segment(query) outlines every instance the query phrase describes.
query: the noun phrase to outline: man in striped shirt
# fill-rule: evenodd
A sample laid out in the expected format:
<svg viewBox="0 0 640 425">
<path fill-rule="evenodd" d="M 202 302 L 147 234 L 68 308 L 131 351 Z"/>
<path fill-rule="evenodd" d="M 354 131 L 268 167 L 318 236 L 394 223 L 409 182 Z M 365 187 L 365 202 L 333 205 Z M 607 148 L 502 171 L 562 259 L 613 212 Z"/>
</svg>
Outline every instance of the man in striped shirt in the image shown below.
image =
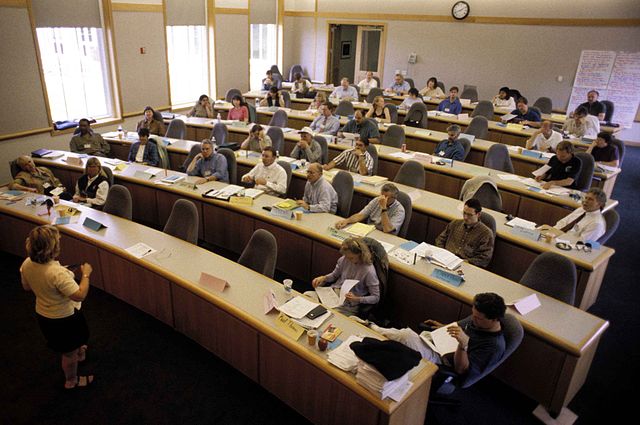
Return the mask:
<svg viewBox="0 0 640 425">
<path fill-rule="evenodd" d="M 371 156 L 367 151 L 367 147 L 369 143 L 362 140 L 356 140 L 354 149 L 344 151 L 327 164 L 323 166 L 324 170 L 329 170 L 337 166 L 339 166 L 351 172 L 358 173 L 362 175 L 371 175 L 373 170 L 373 160 Z"/>
</svg>

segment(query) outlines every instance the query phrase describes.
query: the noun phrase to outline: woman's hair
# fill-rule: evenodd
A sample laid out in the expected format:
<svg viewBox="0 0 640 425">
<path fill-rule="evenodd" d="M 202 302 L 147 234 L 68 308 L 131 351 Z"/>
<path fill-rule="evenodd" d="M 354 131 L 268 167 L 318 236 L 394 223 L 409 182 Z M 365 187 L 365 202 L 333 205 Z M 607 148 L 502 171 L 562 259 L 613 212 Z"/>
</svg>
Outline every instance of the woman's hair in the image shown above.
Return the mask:
<svg viewBox="0 0 640 425">
<path fill-rule="evenodd" d="M 27 238 L 25 244 L 27 254 L 32 261 L 37 263 L 44 264 L 56 258 L 60 252 L 60 235 L 58 229 L 50 225 L 44 225 L 32 229 Z"/>
<path fill-rule="evenodd" d="M 99 168 L 99 174 L 103 176 L 103 177 L 107 177 L 106 173 L 104 171 L 98 158 L 94 157 L 90 157 L 87 161 L 86 165 L 85 166 L 85 174 L 87 174 L 87 170 L 89 166 L 98 166 Z"/>
<path fill-rule="evenodd" d="M 254 133 L 259 132 L 263 130 L 263 128 L 260 124 L 256 124 L 250 129 L 250 133 Z"/>
<path fill-rule="evenodd" d="M 209 97 L 208 95 L 204 94 L 203 94 L 199 97 L 198 102 L 200 102 L 205 99 L 208 99 Z"/>
<path fill-rule="evenodd" d="M 372 256 L 370 251 L 368 247 L 362 238 L 349 237 L 343 241 L 340 250 L 340 254 L 344 255 L 348 252 L 359 255 L 360 262 L 367 265 L 372 264 Z"/>
<path fill-rule="evenodd" d="M 382 96 L 375 96 L 373 102 L 373 104 L 377 104 L 378 101 L 381 100 L 383 101 L 383 107 L 384 105 L 384 97 Z"/>
<path fill-rule="evenodd" d="M 150 106 L 146 106 L 143 113 L 146 113 L 147 110 L 150 110 L 154 116 L 155 114 L 155 110 Z"/>
<path fill-rule="evenodd" d="M 419 92 L 417 88 L 412 88 L 408 91 L 409 95 L 413 95 L 417 97 L 419 96 Z"/>
<path fill-rule="evenodd" d="M 438 86 L 437 83 L 437 78 L 435 77 L 430 77 L 427 82 L 427 87 L 429 84 L 429 82 L 433 82 L 434 83 L 433 85 L 434 89 Z"/>
<path fill-rule="evenodd" d="M 240 104 L 240 106 L 246 106 L 246 102 L 245 104 L 243 97 L 241 95 L 235 94 L 232 99 L 232 104 L 235 99 L 239 100 Z"/>
<path fill-rule="evenodd" d="M 316 94 L 315 99 L 320 99 L 321 104 L 322 103 L 327 101 L 327 97 L 325 93 L 320 91 Z"/>
</svg>

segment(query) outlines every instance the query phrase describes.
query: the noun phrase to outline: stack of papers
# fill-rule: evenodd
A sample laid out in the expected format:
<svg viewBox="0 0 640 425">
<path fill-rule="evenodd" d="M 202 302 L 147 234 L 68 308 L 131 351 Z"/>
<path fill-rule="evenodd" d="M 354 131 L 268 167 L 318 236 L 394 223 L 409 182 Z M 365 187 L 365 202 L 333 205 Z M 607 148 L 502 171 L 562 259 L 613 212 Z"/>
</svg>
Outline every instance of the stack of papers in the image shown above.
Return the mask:
<svg viewBox="0 0 640 425">
<path fill-rule="evenodd" d="M 395 152 L 388 155 L 390 156 L 403 159 L 413 159 L 415 154 L 403 152 Z"/>
<path fill-rule="evenodd" d="M 318 306 L 318 304 L 310 301 L 306 298 L 302 296 L 296 296 L 281 306 L 277 307 L 278 310 L 290 317 L 294 319 L 300 319 L 304 317 L 312 310 Z"/>
<path fill-rule="evenodd" d="M 348 234 L 358 237 L 364 237 L 366 236 L 375 229 L 375 225 L 369 225 L 362 223 L 354 223 L 345 230 Z"/>
<path fill-rule="evenodd" d="M 328 311 L 314 319 L 310 319 L 306 317 L 303 317 L 299 319 L 291 318 L 292 321 L 298 324 L 306 329 L 316 329 L 320 327 L 326 320 L 332 316 L 332 311 Z"/>
<path fill-rule="evenodd" d="M 529 229 L 535 229 L 536 227 L 536 223 L 516 217 L 504 224 L 508 225 L 506 226 L 515 227 L 517 226 Z"/>
<path fill-rule="evenodd" d="M 372 185 L 376 186 L 384 183 L 388 181 L 388 177 L 378 176 L 369 176 L 367 177 L 362 179 L 361 182 L 365 184 Z"/>
<path fill-rule="evenodd" d="M 356 381 L 364 387 L 378 396 L 382 399 L 391 398 L 396 401 L 400 401 L 412 386 L 412 382 L 408 379 L 408 373 L 397 379 L 389 381 L 372 366 L 366 362 L 360 361 L 357 366 Z"/>
<path fill-rule="evenodd" d="M 234 185 L 230 184 L 221 189 L 214 189 L 207 192 L 202 196 L 209 198 L 213 198 L 223 200 L 228 200 L 231 196 L 235 195 L 244 189 L 242 186 Z"/>
<path fill-rule="evenodd" d="M 463 260 L 454 254 L 442 248 L 423 242 L 408 251 L 421 257 L 429 259 L 432 263 L 446 268 L 450 270 L 454 270 L 462 264 Z"/>
<path fill-rule="evenodd" d="M 245 189 L 243 193 L 245 197 L 249 197 L 253 199 L 254 199 L 264 193 L 264 191 L 260 189 L 250 188 L 246 189 Z"/>
<path fill-rule="evenodd" d="M 448 327 L 456 324 L 455 322 L 442 327 L 432 332 L 424 331 L 420 334 L 420 338 L 434 351 L 443 356 L 450 353 L 454 353 L 456 350 L 458 345 L 458 341 L 450 335 L 447 330 Z"/>
<path fill-rule="evenodd" d="M 354 342 L 362 342 L 363 337 L 351 335 L 339 346 L 330 352 L 327 356 L 328 362 L 343 370 L 349 372 L 353 371 L 357 368 L 359 360 L 355 353 L 351 350 L 350 345 Z"/>
<path fill-rule="evenodd" d="M 338 295 L 332 287 L 316 287 L 315 290 L 318 297 L 323 305 L 328 308 L 334 308 L 340 305 L 340 300 Z"/>
</svg>

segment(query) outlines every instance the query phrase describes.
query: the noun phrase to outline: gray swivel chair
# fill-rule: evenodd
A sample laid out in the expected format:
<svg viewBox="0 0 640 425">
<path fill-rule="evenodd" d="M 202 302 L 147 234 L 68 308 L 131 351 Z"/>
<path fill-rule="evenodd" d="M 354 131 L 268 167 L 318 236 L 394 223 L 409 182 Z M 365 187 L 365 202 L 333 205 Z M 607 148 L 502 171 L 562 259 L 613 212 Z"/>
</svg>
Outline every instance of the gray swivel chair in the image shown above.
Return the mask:
<svg viewBox="0 0 640 425">
<path fill-rule="evenodd" d="M 213 127 L 210 137 L 218 147 L 224 145 L 229 138 L 229 133 L 226 124 L 220 123 L 216 123 Z"/>
<path fill-rule="evenodd" d="M 426 105 L 422 102 L 415 102 L 410 108 L 405 117 L 404 124 L 417 126 L 419 128 L 427 128 L 428 115 Z M 417 122 L 417 125 L 412 123 Z"/>
<path fill-rule="evenodd" d="M 377 82 L 377 88 L 380 88 L 381 86 L 381 81 L 379 77 L 375 76 L 371 77 Z"/>
<path fill-rule="evenodd" d="M 283 154 L 284 142 L 284 133 L 280 127 L 269 127 L 266 133 L 270 138 L 272 143 L 273 148 L 277 153 Z"/>
<path fill-rule="evenodd" d="M 481 115 L 478 115 L 473 118 L 467 128 L 465 129 L 464 134 L 470 134 L 474 136 L 479 139 L 486 139 L 488 134 L 488 122 L 487 118 Z"/>
<path fill-rule="evenodd" d="M 237 184 L 237 163 L 236 159 L 235 154 L 231 149 L 225 148 L 218 149 L 218 153 L 224 156 L 227 162 L 227 165 L 229 177 L 229 184 Z"/>
<path fill-rule="evenodd" d="M 113 186 L 114 182 L 114 179 L 113 172 L 110 168 L 106 166 L 102 166 L 102 170 L 103 170 L 107 177 L 107 180 L 110 187 Z"/>
<path fill-rule="evenodd" d="M 592 155 L 585 152 L 577 152 L 573 154 L 579 159 L 581 163 L 581 167 L 580 172 L 576 179 L 574 183 L 575 188 L 583 192 L 587 191 L 591 186 L 593 176 L 595 167 L 595 161 Z"/>
<path fill-rule="evenodd" d="M 255 271 L 269 278 L 273 278 L 277 259 L 277 241 L 273 234 L 263 229 L 256 229 L 243 251 L 238 261 L 238 263 Z"/>
<path fill-rule="evenodd" d="M 484 162 L 483 166 L 489 168 L 513 174 L 514 173 L 514 169 L 509 153 L 508 149 L 505 144 L 499 143 L 491 145 L 485 156 Z"/>
<path fill-rule="evenodd" d="M 458 140 L 462 145 L 464 149 L 464 153 L 463 160 L 461 161 L 465 161 L 471 149 L 471 143 L 469 139 L 465 138 L 464 138 L 462 134 L 458 139 Z"/>
<path fill-rule="evenodd" d="M 538 108 L 542 113 L 547 114 L 551 114 L 552 112 L 552 100 L 548 97 L 540 97 L 534 102 L 533 106 Z"/>
<path fill-rule="evenodd" d="M 280 197 L 282 197 L 286 198 L 289 192 L 291 187 L 292 171 L 291 166 L 288 162 L 282 161 L 277 161 L 278 165 L 279 165 L 285 170 L 287 177 L 287 184 L 285 193 Z"/>
<path fill-rule="evenodd" d="M 367 150 L 372 158 L 373 162 L 372 171 L 372 175 L 377 175 L 378 167 L 378 154 L 377 149 L 375 145 L 370 143 L 367 147 Z"/>
<path fill-rule="evenodd" d="M 274 81 L 274 85 L 278 90 L 282 90 L 283 76 L 280 74 L 273 73 L 272 75 L 273 83 Z"/>
<path fill-rule="evenodd" d="M 604 245 L 613 235 L 616 231 L 619 226 L 620 220 L 620 216 L 615 209 L 610 209 L 603 213 L 606 225 L 606 229 L 604 235 L 599 238 L 598 241 L 599 243 Z"/>
<path fill-rule="evenodd" d="M 443 82 L 439 80 L 437 82 L 437 86 L 440 87 L 443 92 L 446 93 L 445 86 Z"/>
<path fill-rule="evenodd" d="M 467 85 L 465 84 L 461 93 L 460 96 L 461 99 L 470 99 L 472 103 L 473 102 L 477 102 L 478 100 L 478 94 L 477 87 L 474 85 Z"/>
<path fill-rule="evenodd" d="M 402 224 L 398 233 L 398 237 L 405 238 L 407 233 L 412 214 L 412 202 L 410 196 L 404 192 L 399 191 L 397 196 L 397 200 L 403 207 L 405 211 L 405 215 L 404 220 Z"/>
<path fill-rule="evenodd" d="M 103 207 L 103 212 L 111 214 L 130 220 L 132 220 L 132 198 L 130 192 L 125 186 L 115 184 L 110 187 L 105 203 Z"/>
<path fill-rule="evenodd" d="M 397 183 L 422 189 L 425 189 L 425 172 L 424 165 L 419 162 L 412 160 L 408 160 L 399 169 L 393 181 Z"/>
<path fill-rule="evenodd" d="M 341 100 L 335 110 L 334 114 L 340 116 L 345 116 L 354 115 L 355 111 L 353 105 L 351 101 L 345 100 Z"/>
<path fill-rule="evenodd" d="M 382 136 L 382 144 L 386 146 L 401 148 L 405 141 L 405 132 L 403 127 L 399 125 L 390 125 L 386 130 L 386 131 Z"/>
<path fill-rule="evenodd" d="M 487 100 L 483 100 L 478 102 L 478 103 L 470 115 L 472 118 L 478 116 L 482 116 L 489 120 L 493 120 L 494 114 L 494 108 L 492 102 Z"/>
<path fill-rule="evenodd" d="M 626 147 L 624 143 L 619 139 L 618 139 L 614 136 L 613 138 L 612 136 L 611 144 L 617 147 L 619 156 L 619 166 L 621 169 L 624 158 L 626 151 Z"/>
<path fill-rule="evenodd" d="M 336 214 L 344 218 L 350 217 L 350 210 L 353 197 L 353 192 L 354 184 L 352 175 L 346 171 L 339 171 L 334 177 L 332 181 L 332 185 L 338 196 L 338 202 Z"/>
<path fill-rule="evenodd" d="M 383 108 L 388 108 L 390 115 L 390 122 L 395 125 L 398 121 L 398 110 L 396 105 L 391 103 L 386 103 Z"/>
<path fill-rule="evenodd" d="M 192 146 L 187 157 L 180 168 L 180 171 L 185 172 L 197 154 L 201 153 L 201 143 L 200 145 L 199 143 Z"/>
<path fill-rule="evenodd" d="M 295 78 L 294 77 L 296 73 L 299 73 L 304 76 L 304 74 L 302 66 L 299 64 L 295 64 L 290 68 L 288 80 L 289 82 L 293 82 Z"/>
<path fill-rule="evenodd" d="M 607 100 L 603 100 L 602 102 L 606 107 L 605 116 L 604 121 L 607 123 L 612 123 L 612 120 L 614 112 L 614 103 L 611 101 Z"/>
<path fill-rule="evenodd" d="M 238 95 L 242 97 L 242 93 L 239 89 L 233 88 L 232 88 L 228 90 L 225 95 L 225 101 L 227 102 L 231 102 L 234 96 Z"/>
<path fill-rule="evenodd" d="M 272 117 L 268 125 L 270 126 L 274 126 L 283 128 L 287 127 L 288 123 L 288 118 L 287 113 L 283 110 L 277 110 Z"/>
<path fill-rule="evenodd" d="M 415 88 L 415 83 L 413 79 L 411 78 L 406 78 L 404 79 L 408 84 L 409 82 L 410 88 Z"/>
<path fill-rule="evenodd" d="M 253 123 L 257 123 L 258 122 L 257 115 L 256 107 L 253 105 L 249 103 L 246 104 L 249 112 L 249 122 Z"/>
<path fill-rule="evenodd" d="M 282 76 L 282 74 L 279 69 L 277 65 L 273 64 L 270 69 L 273 74 L 277 74 L 281 76 Z"/>
<path fill-rule="evenodd" d="M 460 199 L 465 201 L 471 198 L 475 198 L 479 200 L 483 208 L 487 208 L 496 211 L 502 211 L 502 200 L 499 192 L 490 181 L 491 181 L 491 177 L 484 175 L 480 175 L 467 180 L 463 185 L 461 190 Z"/>
<path fill-rule="evenodd" d="M 186 126 L 183 120 L 177 119 L 172 119 L 169 124 L 166 132 L 165 137 L 169 138 L 180 139 L 185 139 L 186 135 Z"/>
<path fill-rule="evenodd" d="M 328 143 L 326 138 L 322 136 L 317 135 L 312 138 L 320 145 L 321 150 L 321 154 L 320 163 L 322 164 L 326 164 L 329 162 L 328 157 Z"/>
<path fill-rule="evenodd" d="M 358 86 L 355 84 L 350 84 L 350 86 L 355 88 L 355 89 L 359 96 L 360 93 L 360 89 L 359 86 Z"/>
<path fill-rule="evenodd" d="M 284 107 L 291 108 L 291 99 L 290 92 L 286 90 L 284 90 L 280 92 L 282 95 L 282 96 L 285 103 Z"/>
<path fill-rule="evenodd" d="M 369 103 L 373 103 L 375 97 L 379 96 L 383 96 L 383 91 L 379 86 L 375 88 L 371 88 L 368 94 L 367 93 L 366 102 Z"/>
<path fill-rule="evenodd" d="M 534 259 L 521 279 L 519 283 L 526 286 L 571 305 L 574 305 L 577 279 L 577 273 L 575 265 L 571 260 L 564 256 L 553 252 L 544 252 Z"/>
<path fill-rule="evenodd" d="M 496 222 L 494 217 L 488 213 L 482 210 L 479 219 L 481 223 L 485 224 L 492 232 L 495 240 L 497 228 Z"/>
<path fill-rule="evenodd" d="M 170 215 L 164 227 L 163 232 L 191 243 L 197 245 L 198 236 L 199 218 L 197 207 L 193 202 L 185 199 L 178 199 L 174 204 Z"/>
</svg>

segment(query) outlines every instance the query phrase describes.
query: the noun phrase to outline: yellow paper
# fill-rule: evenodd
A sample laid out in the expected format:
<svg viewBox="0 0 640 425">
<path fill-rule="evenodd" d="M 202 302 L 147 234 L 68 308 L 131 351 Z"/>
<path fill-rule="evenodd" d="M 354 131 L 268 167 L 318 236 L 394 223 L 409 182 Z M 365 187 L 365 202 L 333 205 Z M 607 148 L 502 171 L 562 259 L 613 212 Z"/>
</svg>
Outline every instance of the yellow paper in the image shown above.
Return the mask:
<svg viewBox="0 0 640 425">
<path fill-rule="evenodd" d="M 127 168 L 127 164 L 122 163 L 115 165 L 115 170 L 118 171 L 123 171 Z"/>
<path fill-rule="evenodd" d="M 519 130 L 523 130 L 523 125 L 514 123 L 508 123 L 506 128 L 510 129 Z"/>
<path fill-rule="evenodd" d="M 359 237 L 364 237 L 366 236 L 375 229 L 375 225 L 369 225 L 362 223 L 356 223 L 344 230 L 350 234 Z"/>
<path fill-rule="evenodd" d="M 297 341 L 304 332 L 304 328 L 291 320 L 288 316 L 281 312 L 276 319 L 276 325 L 285 332 L 288 336 Z"/>
<path fill-rule="evenodd" d="M 239 196 L 231 196 L 229 199 L 229 203 L 232 204 L 249 206 L 253 205 L 253 198 L 249 197 Z"/>
<path fill-rule="evenodd" d="M 278 208 L 285 210 L 291 210 L 297 207 L 298 207 L 296 201 L 290 199 L 286 199 L 286 200 L 280 202 L 274 205 Z"/>
</svg>

